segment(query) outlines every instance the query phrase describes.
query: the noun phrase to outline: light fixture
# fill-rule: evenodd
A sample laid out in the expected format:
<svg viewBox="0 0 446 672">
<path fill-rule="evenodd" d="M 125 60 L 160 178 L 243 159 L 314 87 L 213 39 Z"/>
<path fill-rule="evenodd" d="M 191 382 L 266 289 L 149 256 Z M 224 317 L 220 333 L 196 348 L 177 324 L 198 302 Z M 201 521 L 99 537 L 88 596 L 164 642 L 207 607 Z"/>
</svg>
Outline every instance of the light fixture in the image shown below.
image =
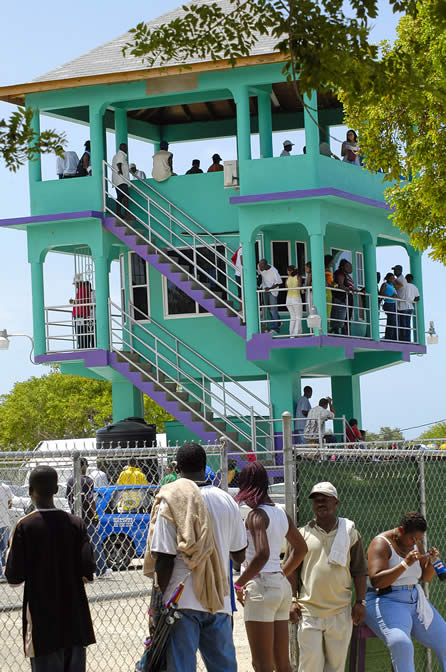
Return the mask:
<svg viewBox="0 0 446 672">
<path fill-rule="evenodd" d="M 429 328 L 427 332 L 425 332 L 427 335 L 426 343 L 430 345 L 433 344 L 438 344 L 439 340 L 438 334 L 436 333 L 433 321 L 429 321 Z"/>
<path fill-rule="evenodd" d="M 32 345 L 32 347 L 29 356 L 30 360 L 32 364 L 36 364 L 33 358 L 34 344 L 32 337 L 27 334 L 12 334 L 8 333 L 6 329 L 2 329 L 0 332 L 0 350 L 8 350 L 10 342 L 9 339 L 12 337 L 24 337 L 29 339 Z"/>
<path fill-rule="evenodd" d="M 307 320 L 307 324 L 309 329 L 318 329 L 323 334 L 322 325 L 322 321 L 321 317 L 318 312 L 316 307 L 313 303 L 309 309 Z"/>
</svg>

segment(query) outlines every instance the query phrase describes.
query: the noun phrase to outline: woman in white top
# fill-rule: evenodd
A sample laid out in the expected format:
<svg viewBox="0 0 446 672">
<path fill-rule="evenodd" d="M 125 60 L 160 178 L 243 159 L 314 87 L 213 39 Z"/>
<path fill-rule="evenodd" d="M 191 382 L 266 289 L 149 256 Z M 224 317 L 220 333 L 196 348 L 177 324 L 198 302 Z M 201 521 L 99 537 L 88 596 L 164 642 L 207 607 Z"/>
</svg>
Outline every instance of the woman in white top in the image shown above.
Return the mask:
<svg viewBox="0 0 446 672">
<path fill-rule="evenodd" d="M 235 586 L 237 598 L 244 606 L 244 619 L 251 651 L 253 668 L 257 672 L 291 672 L 288 649 L 288 624 L 290 607 L 293 600 L 298 601 L 292 594 L 291 584 L 287 579 L 302 562 L 307 550 L 306 544 L 293 522 L 282 508 L 275 505 L 268 494 L 268 476 L 266 470 L 258 460 L 245 466 L 240 475 L 240 490 L 235 500 L 246 503 L 252 510 L 246 520 L 248 543 L 242 574 Z M 285 537 L 291 546 L 291 552 L 282 568 L 280 562 L 280 554 Z"/>
<path fill-rule="evenodd" d="M 366 599 L 366 623 L 386 644 L 390 650 L 394 672 L 415 672 L 412 637 L 426 647 L 433 649 L 439 661 L 441 670 L 446 671 L 446 623 L 427 599 L 421 587 L 418 583 L 419 579 L 429 583 L 435 575 L 435 570 L 430 561 L 438 558 L 439 552 L 434 546 L 426 554 L 424 550 L 422 540 L 427 527 L 426 521 L 420 513 L 411 512 L 404 515 L 398 527 L 384 532 L 373 539 L 368 550 L 368 560 L 369 576 L 373 587 L 368 589 Z"/>
</svg>

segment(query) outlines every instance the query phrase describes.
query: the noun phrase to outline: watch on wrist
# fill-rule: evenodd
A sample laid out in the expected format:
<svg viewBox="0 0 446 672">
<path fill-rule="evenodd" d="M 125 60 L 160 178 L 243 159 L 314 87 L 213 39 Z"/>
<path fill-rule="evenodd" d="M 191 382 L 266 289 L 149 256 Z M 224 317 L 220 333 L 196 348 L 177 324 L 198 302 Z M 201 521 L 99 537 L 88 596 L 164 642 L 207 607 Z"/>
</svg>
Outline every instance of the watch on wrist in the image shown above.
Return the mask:
<svg viewBox="0 0 446 672">
<path fill-rule="evenodd" d="M 298 603 L 298 598 L 295 596 L 293 596 L 291 600 L 293 604 L 294 603 Z"/>
<path fill-rule="evenodd" d="M 366 600 L 364 599 L 362 600 L 356 600 L 356 604 L 360 604 L 365 607 L 366 605 Z"/>
</svg>

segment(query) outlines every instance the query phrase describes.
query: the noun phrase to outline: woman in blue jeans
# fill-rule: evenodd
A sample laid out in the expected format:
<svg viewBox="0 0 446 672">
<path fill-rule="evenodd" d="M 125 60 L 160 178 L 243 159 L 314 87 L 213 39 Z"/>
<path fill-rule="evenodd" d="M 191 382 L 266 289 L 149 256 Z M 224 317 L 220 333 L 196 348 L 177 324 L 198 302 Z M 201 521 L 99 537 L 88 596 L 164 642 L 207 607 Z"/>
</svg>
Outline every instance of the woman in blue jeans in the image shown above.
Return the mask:
<svg viewBox="0 0 446 672">
<path fill-rule="evenodd" d="M 430 560 L 437 558 L 440 552 L 433 546 L 426 554 L 421 540 L 427 528 L 426 520 L 420 513 L 411 512 L 404 515 L 398 527 L 384 532 L 373 539 L 368 550 L 368 563 L 370 579 L 373 587 L 368 589 L 366 597 L 366 623 L 373 632 L 386 643 L 390 650 L 394 672 L 415 672 L 414 659 L 414 649 L 411 637 L 426 647 L 433 649 L 439 661 L 441 670 L 446 672 L 446 623 L 427 599 L 418 581 L 431 581 L 436 574 Z"/>
</svg>

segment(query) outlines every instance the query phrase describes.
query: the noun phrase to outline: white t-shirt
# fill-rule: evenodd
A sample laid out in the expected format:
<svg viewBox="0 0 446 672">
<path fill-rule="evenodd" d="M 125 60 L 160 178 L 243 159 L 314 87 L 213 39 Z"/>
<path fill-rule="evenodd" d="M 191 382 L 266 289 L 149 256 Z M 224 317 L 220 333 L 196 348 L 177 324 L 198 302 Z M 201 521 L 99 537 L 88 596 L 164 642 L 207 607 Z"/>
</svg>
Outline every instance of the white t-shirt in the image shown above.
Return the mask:
<svg viewBox="0 0 446 672">
<path fill-rule="evenodd" d="M 312 408 L 308 413 L 307 420 L 304 432 L 304 438 L 315 439 L 319 438 L 319 424 L 321 428 L 321 436 L 324 436 L 325 430 L 325 422 L 330 419 L 334 419 L 334 413 L 318 405 Z"/>
<path fill-rule="evenodd" d="M 420 294 L 418 288 L 412 283 L 407 283 L 407 294 L 406 298 L 411 305 L 412 310 L 414 308 L 413 301 L 414 303 L 415 299 L 420 297 Z"/>
<path fill-rule="evenodd" d="M 235 274 L 239 276 L 241 276 L 242 272 L 242 248 L 241 245 L 237 251 L 237 254 L 235 264 L 236 270 Z"/>
<path fill-rule="evenodd" d="M 127 158 L 127 154 L 123 151 L 119 150 L 113 158 L 112 163 L 113 170 L 112 179 L 112 185 L 117 186 L 123 183 L 127 180 L 129 180 L 129 167 Z M 122 164 L 121 165 L 122 176 L 118 171 L 118 164 Z"/>
<path fill-rule="evenodd" d="M 9 503 L 13 496 L 12 492 L 8 485 L 4 483 L 0 482 L 0 528 L 10 528 Z"/>
<path fill-rule="evenodd" d="M 57 157 L 56 164 L 56 171 L 57 175 L 72 175 L 76 174 L 79 161 L 77 153 L 73 151 L 65 151 L 63 157 Z"/>
<path fill-rule="evenodd" d="M 95 488 L 105 487 L 109 485 L 109 481 L 107 476 L 105 472 L 96 468 L 90 469 L 88 475 L 93 479 Z"/>
<path fill-rule="evenodd" d="M 262 277 L 262 289 L 269 288 L 277 284 L 282 285 L 282 279 L 279 273 L 275 267 L 271 265 L 269 269 L 263 271 L 259 271 Z M 271 296 L 277 297 L 279 292 L 277 289 L 271 291 Z"/>
<path fill-rule="evenodd" d="M 398 282 L 403 286 L 397 289 L 397 297 L 402 300 L 397 302 L 397 310 L 401 311 L 404 310 L 411 310 L 413 305 L 407 302 L 408 296 L 408 286 L 409 284 L 402 273 L 401 275 L 396 278 Z"/>
<path fill-rule="evenodd" d="M 145 172 L 137 169 L 133 175 L 134 175 L 135 179 L 142 180 L 146 179 L 146 175 Z"/>
<path fill-rule="evenodd" d="M 166 180 L 172 175 L 172 171 L 171 167 L 169 163 L 169 159 L 173 156 L 172 152 L 165 150 L 160 150 L 153 155 L 153 162 L 152 177 L 157 181 L 161 182 Z"/>
<path fill-rule="evenodd" d="M 215 537 L 223 566 L 227 568 L 229 582 L 229 570 L 230 552 L 235 552 L 245 548 L 247 544 L 247 537 L 244 523 L 237 505 L 229 494 L 214 486 L 208 485 L 199 488 L 213 521 Z M 150 549 L 152 551 L 176 556 L 171 578 L 166 590 L 166 596 L 170 597 L 178 585 L 187 575 L 190 571 L 183 559 L 182 553 L 178 554 L 176 527 L 161 515 L 164 504 L 164 500 L 161 504 L 156 523 Z M 193 587 L 193 580 L 192 575 L 186 580 L 184 590 L 178 603 L 179 609 L 192 609 L 200 611 L 207 611 L 196 597 Z M 224 607 L 220 613 L 232 614 L 230 594 L 224 598 Z"/>
</svg>

